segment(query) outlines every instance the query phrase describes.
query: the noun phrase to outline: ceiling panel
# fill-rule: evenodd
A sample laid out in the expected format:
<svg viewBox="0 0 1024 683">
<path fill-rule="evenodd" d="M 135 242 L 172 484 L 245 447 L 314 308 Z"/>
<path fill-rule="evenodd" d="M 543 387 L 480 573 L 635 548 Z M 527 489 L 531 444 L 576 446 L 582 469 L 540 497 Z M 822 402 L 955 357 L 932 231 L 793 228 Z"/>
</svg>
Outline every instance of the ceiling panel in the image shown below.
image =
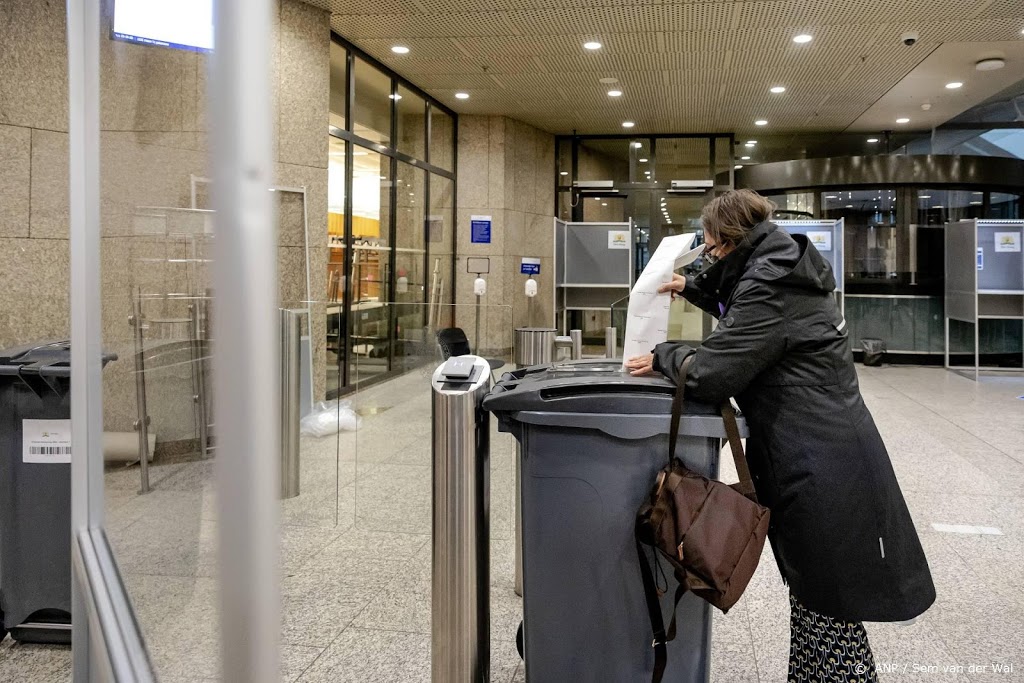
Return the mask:
<svg viewBox="0 0 1024 683">
<path fill-rule="evenodd" d="M 620 133 L 622 120 L 635 120 L 635 132 L 736 132 L 742 135 L 812 131 L 839 131 L 880 125 L 867 114 L 886 102 L 898 102 L 927 67 L 932 55 L 953 45 L 966 56 L 997 52 L 1007 43 L 1024 43 L 1024 0 L 748 0 L 744 1 L 622 0 L 380 0 L 370 3 L 347 0 L 307 0 L 331 12 L 332 29 L 460 113 L 505 114 L 551 132 Z M 993 93 L 964 88 L 956 107 L 974 105 Z M 1024 77 L 1024 67 L 1011 49 L 1003 79 Z M 609 99 L 603 77 L 615 77 L 624 97 Z M 910 29 L 921 34 L 916 46 L 905 47 L 899 37 Z M 815 37 L 809 44 L 797 45 L 790 39 L 803 31 Z M 600 40 L 604 48 L 594 53 L 581 48 L 587 40 Z M 390 48 L 399 42 L 411 48 L 409 55 L 395 55 Z M 767 92 L 772 85 L 784 85 L 788 91 L 778 96 Z M 936 108 L 928 123 L 944 117 L 947 107 Z M 766 129 L 752 126 L 762 116 L 770 121 Z M 470 92 L 470 100 L 454 99 L 459 90 Z"/>
</svg>

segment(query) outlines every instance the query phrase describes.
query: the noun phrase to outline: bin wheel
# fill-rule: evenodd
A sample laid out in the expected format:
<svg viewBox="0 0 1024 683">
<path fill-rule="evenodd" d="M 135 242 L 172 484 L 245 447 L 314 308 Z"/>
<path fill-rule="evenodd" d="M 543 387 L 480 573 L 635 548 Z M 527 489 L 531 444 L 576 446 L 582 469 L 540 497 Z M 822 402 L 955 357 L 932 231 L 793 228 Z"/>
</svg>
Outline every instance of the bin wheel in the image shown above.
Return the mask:
<svg viewBox="0 0 1024 683">
<path fill-rule="evenodd" d="M 517 630 L 516 639 L 516 643 L 517 649 L 521 659 L 524 659 L 524 635 L 523 622 L 520 622 Z"/>
</svg>

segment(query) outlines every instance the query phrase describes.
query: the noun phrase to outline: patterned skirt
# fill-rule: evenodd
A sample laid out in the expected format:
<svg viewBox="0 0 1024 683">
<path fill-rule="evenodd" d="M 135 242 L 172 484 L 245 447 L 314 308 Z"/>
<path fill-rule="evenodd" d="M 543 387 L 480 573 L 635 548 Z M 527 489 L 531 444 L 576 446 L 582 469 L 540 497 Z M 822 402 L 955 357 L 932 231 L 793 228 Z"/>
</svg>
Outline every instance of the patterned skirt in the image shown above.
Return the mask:
<svg viewBox="0 0 1024 683">
<path fill-rule="evenodd" d="M 865 629 L 862 623 L 840 621 L 811 611 L 798 602 L 794 596 L 790 595 L 791 613 L 791 643 L 788 683 L 877 683 L 876 667 Z"/>
</svg>

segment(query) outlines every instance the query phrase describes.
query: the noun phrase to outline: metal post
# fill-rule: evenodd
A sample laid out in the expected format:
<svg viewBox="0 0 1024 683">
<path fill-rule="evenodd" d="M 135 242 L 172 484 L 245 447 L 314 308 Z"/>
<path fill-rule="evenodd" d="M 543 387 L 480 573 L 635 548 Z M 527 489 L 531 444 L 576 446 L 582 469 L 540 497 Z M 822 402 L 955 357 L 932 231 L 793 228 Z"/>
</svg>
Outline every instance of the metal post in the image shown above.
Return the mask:
<svg viewBox="0 0 1024 683">
<path fill-rule="evenodd" d="M 617 358 L 617 329 L 614 327 L 605 327 L 605 357 L 611 359 Z"/>
<path fill-rule="evenodd" d="M 104 520 L 104 495 L 102 441 L 103 420 L 102 353 L 100 199 L 100 119 L 100 0 L 67 3 L 70 263 L 71 399 L 72 467 L 72 539 L 92 528 L 101 528 Z M 92 642 L 102 643 L 99 625 L 89 628 L 90 591 L 77 571 L 72 581 L 72 676 L 76 683 L 90 680 L 91 674 L 99 671 L 100 649 Z"/>
<path fill-rule="evenodd" d="M 489 540 L 489 450 L 490 416 L 480 405 L 490 386 L 490 369 L 486 360 L 478 357 L 452 358 L 437 369 L 432 377 L 433 488 L 432 539 L 432 682 L 437 683 L 483 683 L 490 679 Z"/>
<path fill-rule="evenodd" d="M 138 417 L 133 426 L 138 433 L 139 441 L 140 473 L 140 493 L 144 494 L 150 492 L 150 486 L 148 468 L 150 455 L 149 451 L 148 428 L 150 421 L 148 414 L 146 398 L 143 328 L 144 319 L 142 310 L 141 291 L 137 291 L 133 301 L 133 313 L 129 320 L 134 329 L 134 359 L 137 411 Z"/>
<path fill-rule="evenodd" d="M 189 322 L 190 350 L 195 388 L 196 392 L 193 396 L 199 438 L 200 454 L 201 458 L 206 459 L 208 455 L 209 436 L 208 431 L 208 414 L 205 385 L 204 359 L 202 339 L 202 329 L 200 319 L 200 307 L 197 300 L 188 305 L 189 315 Z"/>
<path fill-rule="evenodd" d="M 481 295 L 476 295 L 475 322 L 475 332 L 473 352 L 476 353 L 480 353 L 480 319 Z"/>
<path fill-rule="evenodd" d="M 557 330 L 553 328 L 519 328 L 514 331 L 514 361 L 517 368 L 529 367 L 535 365 L 551 363 L 553 359 Z M 514 590 L 517 595 L 523 596 L 522 541 L 521 486 L 521 448 L 517 441 L 515 455 L 515 489 L 514 493 L 515 525 Z"/>
<path fill-rule="evenodd" d="M 299 423 L 300 419 L 301 339 L 301 318 L 306 309 L 281 309 L 281 471 L 280 498 L 292 498 L 300 494 L 300 440 Z"/>
<path fill-rule="evenodd" d="M 279 349 L 277 234 L 272 198 L 274 167 L 271 68 L 272 7 L 277 5 L 270 0 L 218 0 L 214 5 L 215 45 L 208 82 L 215 218 L 213 289 L 216 294 L 213 305 L 213 397 L 218 439 L 215 463 L 218 530 L 219 594 L 222 678 L 225 683 L 269 683 L 279 681 L 279 641 L 278 506 L 273 503 L 279 491 L 280 422 Z"/>
<path fill-rule="evenodd" d="M 571 356 L 572 360 L 578 360 L 582 359 L 582 330 L 578 329 L 570 330 L 571 350 Z"/>
</svg>

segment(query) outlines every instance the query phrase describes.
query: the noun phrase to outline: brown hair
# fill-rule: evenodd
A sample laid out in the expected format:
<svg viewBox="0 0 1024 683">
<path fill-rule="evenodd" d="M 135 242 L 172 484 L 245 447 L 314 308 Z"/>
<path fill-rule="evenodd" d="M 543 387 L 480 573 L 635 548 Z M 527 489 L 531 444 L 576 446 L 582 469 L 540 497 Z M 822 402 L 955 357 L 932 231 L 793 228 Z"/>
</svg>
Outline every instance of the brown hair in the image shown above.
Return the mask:
<svg viewBox="0 0 1024 683">
<path fill-rule="evenodd" d="M 718 242 L 736 245 L 743 241 L 755 226 L 769 219 L 777 207 L 773 202 L 749 189 L 731 190 L 717 197 L 704 207 L 701 218 L 704 230 Z"/>
</svg>

